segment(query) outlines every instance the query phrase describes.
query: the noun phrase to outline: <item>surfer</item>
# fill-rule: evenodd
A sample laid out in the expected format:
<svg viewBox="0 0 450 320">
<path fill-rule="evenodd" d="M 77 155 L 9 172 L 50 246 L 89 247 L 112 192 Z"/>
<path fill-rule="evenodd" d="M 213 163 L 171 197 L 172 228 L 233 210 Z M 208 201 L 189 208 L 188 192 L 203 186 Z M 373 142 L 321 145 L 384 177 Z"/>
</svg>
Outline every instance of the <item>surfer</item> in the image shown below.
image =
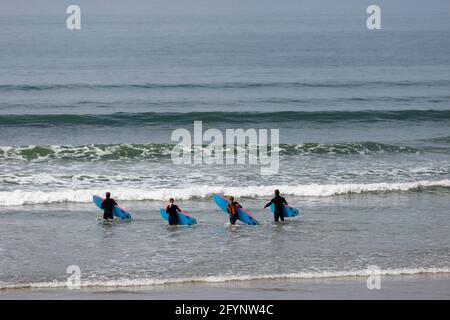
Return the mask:
<svg viewBox="0 0 450 320">
<path fill-rule="evenodd" d="M 277 188 L 274 192 L 275 196 L 271 201 L 264 206 L 264 208 L 266 208 L 273 204 L 274 204 L 275 208 L 274 213 L 274 218 L 275 222 L 278 222 L 280 218 L 282 222 L 283 220 L 284 222 L 284 205 L 288 204 L 284 197 L 280 196 L 280 192 Z"/>
<path fill-rule="evenodd" d="M 238 218 L 238 212 L 237 214 L 238 208 L 242 208 L 242 207 L 239 203 L 234 201 L 234 197 L 230 195 L 229 200 L 230 201 L 229 204 L 227 206 L 227 210 L 230 216 L 230 223 L 231 225 L 235 225 Z"/>
<path fill-rule="evenodd" d="M 118 205 L 117 204 L 115 200 L 110 198 L 110 192 L 107 192 L 106 195 L 106 199 L 104 199 L 101 205 L 101 209 L 104 209 L 104 212 L 103 219 L 107 220 L 108 219 L 113 219 L 113 212 L 114 206 Z"/>
<path fill-rule="evenodd" d="M 169 199 L 169 204 L 166 208 L 166 214 L 167 212 L 169 216 L 168 219 L 169 225 L 175 225 L 177 224 L 178 216 L 177 212 L 181 212 L 180 208 L 175 204 L 174 203 L 174 199 L 172 198 Z"/>
</svg>

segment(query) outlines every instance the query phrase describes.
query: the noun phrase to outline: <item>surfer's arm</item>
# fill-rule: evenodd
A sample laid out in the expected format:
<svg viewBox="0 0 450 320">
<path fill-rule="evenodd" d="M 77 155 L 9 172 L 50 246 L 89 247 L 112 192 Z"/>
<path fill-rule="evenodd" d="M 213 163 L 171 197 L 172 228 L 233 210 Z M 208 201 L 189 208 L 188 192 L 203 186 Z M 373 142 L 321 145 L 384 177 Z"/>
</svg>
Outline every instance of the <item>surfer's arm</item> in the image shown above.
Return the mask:
<svg viewBox="0 0 450 320">
<path fill-rule="evenodd" d="M 236 202 L 236 205 L 240 208 L 244 208 L 239 204 L 241 203 Z"/>
<path fill-rule="evenodd" d="M 104 209 L 104 205 L 105 201 L 104 199 L 101 204 L 101 209 Z"/>
<path fill-rule="evenodd" d="M 285 198 L 283 196 L 283 202 L 285 205 L 289 205 L 288 204 Z"/>
<path fill-rule="evenodd" d="M 181 209 L 176 205 L 175 207 L 178 212 L 181 212 Z"/>
<path fill-rule="evenodd" d="M 273 202 L 273 199 L 263 207 L 265 208 L 269 207 Z"/>
</svg>

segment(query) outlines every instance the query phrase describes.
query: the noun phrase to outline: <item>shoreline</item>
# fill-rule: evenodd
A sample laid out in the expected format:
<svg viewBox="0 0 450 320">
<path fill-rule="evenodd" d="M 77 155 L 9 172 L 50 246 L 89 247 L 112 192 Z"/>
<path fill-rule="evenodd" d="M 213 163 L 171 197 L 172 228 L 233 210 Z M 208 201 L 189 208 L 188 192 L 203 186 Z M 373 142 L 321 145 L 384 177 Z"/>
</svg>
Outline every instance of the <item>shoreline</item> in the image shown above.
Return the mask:
<svg viewBox="0 0 450 320">
<path fill-rule="evenodd" d="M 348 299 L 355 300 L 404 299 L 408 300 L 423 299 L 437 299 L 450 300 L 450 274 L 435 274 L 433 275 L 397 275 L 381 276 L 381 288 L 369 290 L 367 286 L 367 277 L 330 278 L 322 279 L 300 279 L 233 281 L 218 283 L 191 283 L 158 285 L 138 287 L 94 287 L 71 290 L 64 288 L 8 289 L 0 290 L 0 300 L 47 300 L 70 300 L 74 299 L 105 300 L 127 299 L 148 300 L 220 300 L 224 299 L 243 300 L 273 300 Z"/>
</svg>

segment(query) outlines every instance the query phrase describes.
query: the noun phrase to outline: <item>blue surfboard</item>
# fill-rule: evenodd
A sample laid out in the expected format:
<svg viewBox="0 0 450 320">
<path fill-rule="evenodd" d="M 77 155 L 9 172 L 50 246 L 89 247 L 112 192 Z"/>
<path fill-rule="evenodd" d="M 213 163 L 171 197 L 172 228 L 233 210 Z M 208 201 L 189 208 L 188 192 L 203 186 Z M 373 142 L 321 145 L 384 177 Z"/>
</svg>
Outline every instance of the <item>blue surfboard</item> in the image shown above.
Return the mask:
<svg viewBox="0 0 450 320">
<path fill-rule="evenodd" d="M 114 206 L 113 213 L 113 215 L 123 220 L 130 220 L 132 219 L 131 214 L 127 212 L 122 208 L 121 208 L 118 206 Z M 94 195 L 93 197 L 93 201 L 96 206 L 101 209 L 101 205 L 104 199 L 104 198 Z"/>
<path fill-rule="evenodd" d="M 284 211 L 283 209 L 284 217 L 294 217 L 299 215 L 299 210 L 290 206 L 286 205 L 284 205 Z M 272 211 L 272 213 L 275 213 L 275 205 L 271 203 L 270 208 Z"/>
<path fill-rule="evenodd" d="M 259 225 L 258 221 L 249 213 L 243 209 L 242 208 L 238 208 L 237 215 L 238 213 L 238 220 L 248 225 Z M 229 204 L 229 200 L 224 197 L 223 196 L 218 194 L 213 194 L 213 199 L 219 208 L 228 215 L 227 206 Z"/>
<path fill-rule="evenodd" d="M 193 225 L 197 224 L 197 222 L 195 218 L 191 217 L 185 213 L 183 212 L 178 212 L 178 217 L 177 224 L 180 225 Z M 161 208 L 160 210 L 160 214 L 163 219 L 167 221 L 168 221 L 169 216 L 165 209 Z"/>
</svg>

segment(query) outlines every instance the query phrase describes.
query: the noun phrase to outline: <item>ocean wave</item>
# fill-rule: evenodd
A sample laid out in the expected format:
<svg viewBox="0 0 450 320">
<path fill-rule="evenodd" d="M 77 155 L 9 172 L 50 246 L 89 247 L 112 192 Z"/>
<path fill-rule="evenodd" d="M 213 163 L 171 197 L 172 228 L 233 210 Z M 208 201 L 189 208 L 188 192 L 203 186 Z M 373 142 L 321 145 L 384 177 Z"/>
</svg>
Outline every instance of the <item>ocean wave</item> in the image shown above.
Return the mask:
<svg viewBox="0 0 450 320">
<path fill-rule="evenodd" d="M 306 272 L 279 274 L 261 275 L 241 275 L 219 276 L 203 276 L 187 278 L 159 279 L 145 278 L 137 279 L 95 280 L 81 281 L 81 288 L 96 288 L 139 287 L 144 287 L 175 284 L 202 283 L 220 283 L 244 281 L 269 280 L 292 280 L 311 279 L 348 278 L 367 277 L 374 274 L 368 270 L 357 270 L 355 271 L 340 271 L 318 272 Z M 402 276 L 425 275 L 446 274 L 450 273 L 450 268 L 401 268 L 397 269 L 390 269 L 380 270 L 376 275 L 385 276 Z M 39 282 L 8 284 L 0 284 L 0 290 L 23 289 L 54 288 L 67 288 L 67 281 L 55 281 L 46 282 Z"/>
<path fill-rule="evenodd" d="M 34 145 L 14 147 L 12 146 L 0 147 L 0 159 L 8 160 L 39 161 L 44 161 L 57 159 L 66 160 L 78 160 L 83 161 L 106 160 L 131 159 L 142 160 L 140 159 L 164 158 L 170 158 L 171 151 L 174 145 L 168 144 L 90 144 L 86 145 L 66 145 L 38 146 Z"/>
<path fill-rule="evenodd" d="M 284 195 L 304 197 L 325 197 L 338 195 L 372 193 L 407 192 L 433 191 L 437 189 L 448 192 L 450 188 L 450 179 L 435 181 L 424 181 L 389 183 L 377 183 L 363 184 L 359 183 L 327 184 L 285 185 L 232 187 L 224 186 L 192 185 L 184 187 L 176 187 L 156 188 L 152 187 L 136 188 L 109 188 L 115 198 L 121 201 L 143 201 L 147 200 L 164 201 L 171 197 L 181 200 L 187 200 L 196 198 L 205 199 L 210 198 L 214 193 L 218 193 L 250 198 L 269 197 L 273 194 L 273 189 L 281 189 Z M 68 203 L 88 203 L 92 201 L 92 195 L 103 194 L 104 190 L 98 189 L 65 189 L 56 191 L 24 190 L 4 191 L 0 192 L 0 206 L 17 206 L 35 204 Z"/>
<path fill-rule="evenodd" d="M 386 144 L 375 142 L 355 142 L 351 143 L 336 143 L 332 144 L 312 143 L 307 143 L 291 145 L 285 144 L 280 145 L 280 155 L 315 154 L 324 154 L 332 155 L 330 154 L 353 155 L 364 155 L 382 153 L 421 153 L 422 150 L 407 146 Z"/>
<path fill-rule="evenodd" d="M 90 144 L 86 145 L 64 145 L 42 146 L 33 145 L 27 146 L 10 146 L 0 147 L 0 160 L 42 161 L 57 160 L 97 161 L 120 160 L 133 160 L 170 159 L 170 157 L 174 144 Z M 280 156 L 311 155 L 365 155 L 383 153 L 421 153 L 421 150 L 407 146 L 386 144 L 374 142 L 355 142 L 353 143 L 343 143 L 327 144 L 315 143 L 293 144 L 283 144 L 279 145 L 278 149 Z M 235 146 L 235 149 L 243 148 L 243 146 Z"/>
<path fill-rule="evenodd" d="M 11 91 L 38 91 L 61 90 L 73 90 L 86 89 L 97 90 L 120 89 L 194 89 L 224 89 L 279 88 L 346 88 L 377 87 L 411 87 L 418 86 L 423 87 L 450 86 L 450 80 L 426 80 L 414 81 L 410 80 L 386 81 L 370 81 L 366 80 L 362 81 L 354 81 L 350 80 L 344 81 L 296 81 L 274 82 L 245 82 L 241 81 L 227 82 L 203 83 L 131 83 L 125 84 L 115 83 L 86 83 L 46 84 L 4 84 L 0 85 L 0 91 L 10 92 Z"/>
<path fill-rule="evenodd" d="M 450 136 L 443 136 L 441 137 L 435 137 L 427 139 L 426 139 L 423 141 L 431 142 L 447 144 L 450 143 Z"/>
<path fill-rule="evenodd" d="M 450 110 L 398 110 L 394 111 L 380 110 L 367 110 L 365 111 L 319 111 L 315 112 L 301 111 L 266 112 L 198 112 L 176 113 L 162 113 L 154 112 L 136 113 L 88 114 L 79 115 L 75 114 L 17 115 L 0 115 L 0 125 L 7 127 L 44 127 L 67 126 L 98 126 L 102 127 L 115 126 L 161 126 L 161 124 L 168 124 L 172 126 L 189 125 L 198 120 L 210 124 L 218 123 L 247 125 L 261 123 L 267 123 L 274 124 L 278 123 L 305 122 L 333 123 L 338 122 L 356 122 L 407 121 L 413 122 L 422 121 L 450 121 Z"/>
</svg>

